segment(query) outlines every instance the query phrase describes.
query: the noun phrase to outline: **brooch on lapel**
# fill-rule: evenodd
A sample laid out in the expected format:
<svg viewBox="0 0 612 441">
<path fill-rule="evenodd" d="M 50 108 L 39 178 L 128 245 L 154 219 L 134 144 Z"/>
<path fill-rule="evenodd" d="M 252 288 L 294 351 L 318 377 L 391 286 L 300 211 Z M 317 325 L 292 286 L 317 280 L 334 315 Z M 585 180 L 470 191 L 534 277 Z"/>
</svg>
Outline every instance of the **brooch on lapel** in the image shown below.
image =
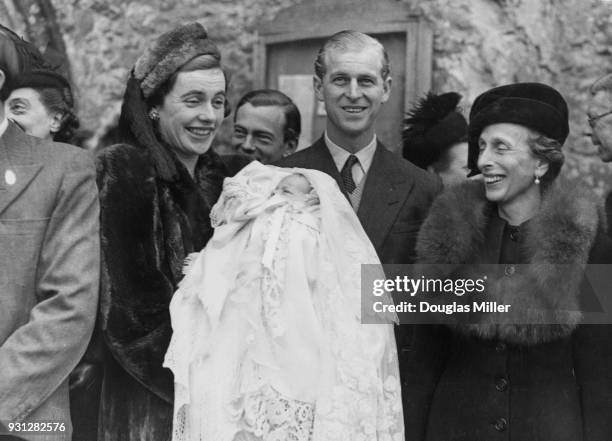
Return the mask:
<svg viewBox="0 0 612 441">
<path fill-rule="evenodd" d="M 14 185 L 16 182 L 16 176 L 15 172 L 9 169 L 10 170 L 6 170 L 4 177 L 6 184 L 10 186 Z"/>
</svg>

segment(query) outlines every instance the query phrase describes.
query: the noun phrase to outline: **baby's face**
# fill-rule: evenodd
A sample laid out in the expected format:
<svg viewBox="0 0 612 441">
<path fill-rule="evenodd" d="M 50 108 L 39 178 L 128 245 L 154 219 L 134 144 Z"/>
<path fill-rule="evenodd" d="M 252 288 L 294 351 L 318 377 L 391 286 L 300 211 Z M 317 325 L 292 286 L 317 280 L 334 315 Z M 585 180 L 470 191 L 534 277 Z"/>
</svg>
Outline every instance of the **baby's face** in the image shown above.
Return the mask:
<svg viewBox="0 0 612 441">
<path fill-rule="evenodd" d="M 312 189 L 312 187 L 307 179 L 303 175 L 297 174 L 292 174 L 282 179 L 276 187 L 277 191 L 281 194 L 290 195 L 305 195 L 309 193 Z"/>
</svg>

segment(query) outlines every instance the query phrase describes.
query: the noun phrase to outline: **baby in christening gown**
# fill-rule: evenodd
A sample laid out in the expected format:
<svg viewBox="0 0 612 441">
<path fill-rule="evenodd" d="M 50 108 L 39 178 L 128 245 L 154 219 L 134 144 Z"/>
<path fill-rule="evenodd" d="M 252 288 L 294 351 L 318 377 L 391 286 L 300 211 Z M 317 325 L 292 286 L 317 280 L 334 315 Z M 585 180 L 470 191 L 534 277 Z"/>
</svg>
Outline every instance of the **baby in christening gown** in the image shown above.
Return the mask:
<svg viewBox="0 0 612 441">
<path fill-rule="evenodd" d="M 175 375 L 175 407 L 173 440 L 258 441 L 354 441 L 403 441 L 403 423 L 396 350 L 391 324 L 365 325 L 360 324 L 360 263 L 380 263 L 347 200 L 330 177 L 314 170 L 282 169 L 254 162 L 225 182 L 223 191 L 210 216 L 216 231 L 205 250 L 190 257 L 185 269 L 185 277 L 173 299 L 170 308 L 174 334 L 164 362 Z"/>
</svg>

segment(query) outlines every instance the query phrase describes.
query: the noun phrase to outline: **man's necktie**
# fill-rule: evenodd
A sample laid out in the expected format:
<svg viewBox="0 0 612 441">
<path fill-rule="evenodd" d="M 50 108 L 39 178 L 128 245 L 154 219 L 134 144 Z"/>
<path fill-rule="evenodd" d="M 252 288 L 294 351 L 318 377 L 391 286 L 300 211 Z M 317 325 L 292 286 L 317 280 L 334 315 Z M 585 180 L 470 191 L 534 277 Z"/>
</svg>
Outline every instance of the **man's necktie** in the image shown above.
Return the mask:
<svg viewBox="0 0 612 441">
<path fill-rule="evenodd" d="M 345 190 L 350 194 L 355 190 L 356 184 L 353 178 L 352 171 L 353 165 L 359 162 L 357 157 L 354 155 L 350 155 L 347 159 L 341 171 L 341 175 L 343 184 Z"/>
</svg>

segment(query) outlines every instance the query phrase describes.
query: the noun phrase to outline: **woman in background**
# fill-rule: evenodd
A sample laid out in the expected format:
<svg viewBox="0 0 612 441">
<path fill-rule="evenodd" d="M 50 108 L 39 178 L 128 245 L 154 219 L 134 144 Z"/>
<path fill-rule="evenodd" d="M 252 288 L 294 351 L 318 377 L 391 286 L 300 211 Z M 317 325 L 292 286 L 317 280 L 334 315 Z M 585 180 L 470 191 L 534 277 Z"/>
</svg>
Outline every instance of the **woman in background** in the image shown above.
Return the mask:
<svg viewBox="0 0 612 441">
<path fill-rule="evenodd" d="M 562 146 L 569 132 L 567 103 L 555 89 L 539 83 L 521 83 L 502 86 L 485 92 L 476 99 L 471 110 L 469 128 L 469 165 L 473 174 L 483 173 L 483 181 L 469 181 L 448 190 L 434 202 L 419 234 L 417 249 L 419 262 L 450 265 L 456 268 L 466 264 L 500 264 L 499 273 L 488 278 L 485 300 L 511 306 L 511 313 L 483 313 L 459 324 L 419 326 L 413 335 L 403 380 L 407 396 L 405 412 L 406 432 L 411 439 L 434 441 L 468 440 L 481 441 L 494 439 L 575 441 L 612 439 L 612 333 L 609 326 L 582 324 L 583 311 L 589 311 L 588 292 L 582 275 L 586 263 L 606 263 L 610 261 L 610 245 L 602 231 L 603 224 L 592 192 L 559 182 L 557 178 L 564 161 Z"/>
<path fill-rule="evenodd" d="M 11 93 L 5 103 L 7 117 L 21 127 L 26 133 L 40 138 L 63 142 L 70 143 L 76 129 L 80 126 L 76 115 L 74 99 L 71 86 L 67 79 L 57 72 L 49 68 L 37 68 L 22 73 L 17 80 Z"/>
<path fill-rule="evenodd" d="M 221 54 L 200 23 L 193 23 L 177 27 L 154 40 L 137 61 L 129 77 L 119 122 L 123 143 L 102 150 L 98 163 L 98 181 L 101 198 L 101 226 L 103 257 L 103 281 L 101 291 L 101 331 L 108 349 L 102 389 L 99 440 L 165 441 L 171 438 L 173 402 L 173 374 L 161 365 L 171 337 L 169 304 L 181 278 L 184 259 L 190 253 L 201 250 L 212 235 L 209 214 L 221 191 L 223 179 L 237 172 L 244 163 L 237 158 L 221 158 L 212 151 L 211 144 L 229 108 L 226 96 L 227 76 L 221 66 Z"/>
<path fill-rule="evenodd" d="M 466 179 L 469 172 L 467 165 L 468 154 L 467 135 L 467 122 L 457 106 L 461 99 L 461 95 L 452 92 L 436 95 L 430 92 L 417 103 L 404 120 L 403 141 L 403 157 L 416 165 L 438 175 L 446 187 L 462 182 Z"/>
</svg>

